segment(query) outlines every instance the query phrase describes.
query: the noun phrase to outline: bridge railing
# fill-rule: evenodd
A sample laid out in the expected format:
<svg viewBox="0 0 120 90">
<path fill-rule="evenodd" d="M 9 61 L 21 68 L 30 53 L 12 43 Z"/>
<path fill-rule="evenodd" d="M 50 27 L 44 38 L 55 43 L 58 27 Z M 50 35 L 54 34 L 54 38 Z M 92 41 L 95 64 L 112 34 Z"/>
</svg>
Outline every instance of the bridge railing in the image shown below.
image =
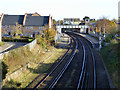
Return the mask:
<svg viewBox="0 0 120 90">
<path fill-rule="evenodd" d="M 86 25 L 56 25 L 56 28 L 88 28 L 90 26 Z"/>
</svg>

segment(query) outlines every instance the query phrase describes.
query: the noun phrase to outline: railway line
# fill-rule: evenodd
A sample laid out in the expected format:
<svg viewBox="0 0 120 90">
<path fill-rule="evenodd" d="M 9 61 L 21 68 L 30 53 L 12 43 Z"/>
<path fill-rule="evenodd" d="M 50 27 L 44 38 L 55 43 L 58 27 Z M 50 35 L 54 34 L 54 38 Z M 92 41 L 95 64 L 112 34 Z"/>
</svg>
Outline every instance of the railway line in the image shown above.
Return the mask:
<svg viewBox="0 0 120 90">
<path fill-rule="evenodd" d="M 33 87 L 34 89 L 45 88 L 51 89 L 54 88 L 54 89 L 61 88 L 73 88 L 77 89 L 82 88 L 97 88 L 97 77 L 96 66 L 96 62 L 93 49 L 94 47 L 88 40 L 79 35 L 75 33 L 67 32 L 68 35 L 72 38 L 70 47 L 66 53 L 63 57 L 53 68 L 38 84 Z M 107 84 L 108 86 L 105 87 L 109 87 L 109 85 Z"/>
</svg>

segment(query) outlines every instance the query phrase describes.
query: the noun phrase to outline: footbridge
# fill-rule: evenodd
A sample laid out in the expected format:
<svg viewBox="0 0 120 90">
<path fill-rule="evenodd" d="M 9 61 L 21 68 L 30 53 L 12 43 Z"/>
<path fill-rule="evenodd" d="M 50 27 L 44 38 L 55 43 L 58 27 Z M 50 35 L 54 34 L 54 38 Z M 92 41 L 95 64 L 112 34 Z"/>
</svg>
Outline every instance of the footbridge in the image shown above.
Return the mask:
<svg viewBox="0 0 120 90">
<path fill-rule="evenodd" d="M 88 30 L 89 26 L 87 25 L 56 25 L 56 30 L 60 33 L 64 32 L 64 30 L 69 30 L 70 28 L 70 30 L 82 33 L 88 33 Z"/>
</svg>

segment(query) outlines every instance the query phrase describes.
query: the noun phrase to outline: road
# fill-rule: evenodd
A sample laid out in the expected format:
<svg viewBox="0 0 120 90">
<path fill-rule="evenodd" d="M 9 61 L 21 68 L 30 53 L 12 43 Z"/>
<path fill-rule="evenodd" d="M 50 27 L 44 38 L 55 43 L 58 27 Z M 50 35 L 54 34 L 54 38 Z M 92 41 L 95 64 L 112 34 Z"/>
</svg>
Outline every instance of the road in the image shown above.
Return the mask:
<svg viewBox="0 0 120 90">
<path fill-rule="evenodd" d="M 54 89 L 61 88 L 71 88 L 75 89 L 84 88 L 112 88 L 111 83 L 108 77 L 108 75 L 105 68 L 104 63 L 101 56 L 100 55 L 93 47 L 93 46 L 88 40 L 81 36 L 77 34 L 69 32 L 66 33 L 71 37 L 71 45 L 67 52 L 60 61 L 55 64 L 45 77 L 41 80 L 40 81 L 35 87 L 33 87 L 34 89 L 41 88 L 50 88 L 48 89 L 56 88 Z"/>
<path fill-rule="evenodd" d="M 11 50 L 19 47 L 22 46 L 26 45 L 28 43 L 15 42 L 5 42 L 5 46 L 2 46 L 1 49 L 0 53 L 3 53 Z"/>
</svg>

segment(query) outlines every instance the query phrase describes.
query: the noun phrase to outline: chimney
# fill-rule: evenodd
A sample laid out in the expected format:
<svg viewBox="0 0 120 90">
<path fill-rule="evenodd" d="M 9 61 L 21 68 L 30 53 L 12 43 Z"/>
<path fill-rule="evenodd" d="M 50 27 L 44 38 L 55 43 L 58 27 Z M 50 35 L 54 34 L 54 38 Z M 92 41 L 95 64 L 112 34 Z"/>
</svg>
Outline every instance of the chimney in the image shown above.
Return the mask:
<svg viewBox="0 0 120 90">
<path fill-rule="evenodd" d="M 51 15 L 49 13 L 49 28 L 51 28 L 51 24 L 52 20 L 51 19 Z"/>
<path fill-rule="evenodd" d="M 2 37 L 2 22 L 4 15 L 4 13 L 2 13 L 0 21 L 0 43 L 2 40 L 1 35 Z"/>
<path fill-rule="evenodd" d="M 27 17 L 27 13 L 26 12 L 23 20 L 23 27 L 25 25 L 26 17 Z"/>
</svg>

